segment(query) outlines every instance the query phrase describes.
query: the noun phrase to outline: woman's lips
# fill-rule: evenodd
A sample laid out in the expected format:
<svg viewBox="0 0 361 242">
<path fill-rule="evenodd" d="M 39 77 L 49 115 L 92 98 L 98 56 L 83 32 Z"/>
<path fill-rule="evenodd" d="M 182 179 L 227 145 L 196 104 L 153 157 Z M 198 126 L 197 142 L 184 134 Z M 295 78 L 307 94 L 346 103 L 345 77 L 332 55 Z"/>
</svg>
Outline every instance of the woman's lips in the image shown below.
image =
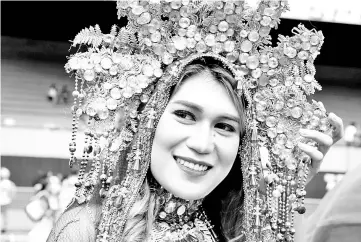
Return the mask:
<svg viewBox="0 0 361 242">
<path fill-rule="evenodd" d="M 175 156 L 177 157 L 174 157 L 176 162 L 181 169 L 186 172 L 191 174 L 192 175 L 205 175 L 212 167 L 208 165 L 204 165 L 206 164 L 203 162 L 198 162 L 188 158 L 179 157 Z"/>
</svg>

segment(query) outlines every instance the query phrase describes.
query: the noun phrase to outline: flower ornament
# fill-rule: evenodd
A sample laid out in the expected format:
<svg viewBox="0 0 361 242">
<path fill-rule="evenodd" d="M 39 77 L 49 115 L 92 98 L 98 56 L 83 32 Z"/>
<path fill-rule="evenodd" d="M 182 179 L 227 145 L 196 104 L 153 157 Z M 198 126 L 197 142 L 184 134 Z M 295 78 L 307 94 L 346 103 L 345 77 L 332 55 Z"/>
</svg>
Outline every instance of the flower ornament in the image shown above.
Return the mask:
<svg viewBox="0 0 361 242">
<path fill-rule="evenodd" d="M 78 203 L 82 203 L 90 199 L 96 185 L 101 184 L 100 196 L 104 199 L 102 220 L 99 226 L 99 240 L 107 237 L 111 241 L 121 238 L 128 212 L 135 200 L 149 166 L 152 139 L 156 125 L 169 99 L 170 88 L 176 84 L 183 68 L 194 60 L 206 57 L 216 59 L 233 74 L 237 82 L 235 93 L 246 98 L 247 131 L 240 149 L 245 192 L 244 205 L 244 229 L 247 241 L 294 241 L 293 211 L 304 213 L 305 186 L 310 159 L 295 145 L 300 141 L 312 143 L 298 134 L 300 127 L 328 132 L 330 127 L 324 106 L 317 101 L 307 102 L 307 96 L 322 88 L 314 78 L 316 70 L 313 63 L 319 52 L 324 40 L 323 33 L 306 29 L 302 24 L 292 30 L 292 37 L 279 35 L 277 46 L 271 47 L 270 31 L 277 28 L 282 12 L 288 10 L 287 0 L 262 0 L 256 9 L 250 8 L 244 1 L 154 0 L 132 1 L 117 1 L 118 17 L 128 17 L 127 26 L 120 29 L 114 25 L 109 34 L 103 34 L 98 26 L 83 29 L 74 39 L 73 46 L 86 45 L 87 51 L 71 55 L 65 67 L 67 71 L 75 76 L 75 84 L 73 114 L 73 133 L 69 148 L 71 154 L 70 165 L 77 161 L 80 167 L 76 194 Z M 85 140 L 85 148 L 80 160 L 76 159 L 76 136 L 79 118 L 83 115 L 88 118 Z M 117 177 L 120 158 L 126 160 L 126 169 L 121 171 L 125 177 L 120 183 Z M 259 192 L 259 184 L 265 181 L 266 193 Z M 117 224 L 114 228 L 108 224 Z"/>
</svg>

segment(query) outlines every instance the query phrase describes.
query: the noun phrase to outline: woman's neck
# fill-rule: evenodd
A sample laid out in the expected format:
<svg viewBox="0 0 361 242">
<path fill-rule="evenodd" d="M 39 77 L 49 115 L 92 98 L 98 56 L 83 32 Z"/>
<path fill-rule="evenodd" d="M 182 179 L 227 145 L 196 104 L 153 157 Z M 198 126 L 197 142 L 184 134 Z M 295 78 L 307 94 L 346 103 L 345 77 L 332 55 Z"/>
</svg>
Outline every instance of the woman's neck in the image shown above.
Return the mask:
<svg viewBox="0 0 361 242">
<path fill-rule="evenodd" d="M 162 187 L 160 187 L 153 192 L 155 192 L 157 204 L 159 209 L 155 220 L 158 223 L 166 223 L 172 227 L 172 229 L 178 229 L 184 225 L 184 224 L 194 220 L 196 218 L 200 217 L 202 213 L 201 206 L 202 200 L 186 200 L 177 197 L 170 193 Z"/>
</svg>

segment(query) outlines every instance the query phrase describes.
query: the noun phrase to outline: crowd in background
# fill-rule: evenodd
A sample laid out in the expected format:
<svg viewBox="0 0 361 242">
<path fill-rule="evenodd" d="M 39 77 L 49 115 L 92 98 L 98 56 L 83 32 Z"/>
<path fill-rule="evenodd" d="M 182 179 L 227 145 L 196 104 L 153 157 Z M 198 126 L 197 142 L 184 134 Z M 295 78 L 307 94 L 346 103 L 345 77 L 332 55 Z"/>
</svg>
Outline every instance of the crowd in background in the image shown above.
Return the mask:
<svg viewBox="0 0 361 242">
<path fill-rule="evenodd" d="M 27 242 L 39 242 L 43 241 L 45 242 L 55 222 L 70 202 L 74 195 L 75 189 L 74 185 L 77 180 L 77 173 L 74 169 L 69 176 L 64 176 L 61 174 L 54 174 L 51 172 L 44 173 L 38 177 L 36 179 L 33 183 L 33 194 L 30 200 L 24 208 L 24 210 L 29 219 L 35 224 L 28 234 Z M 16 194 L 16 185 L 10 179 L 10 171 L 6 168 L 2 166 L 1 171 L 0 191 L 1 197 L 1 233 L 6 233 L 8 228 L 8 208 L 11 204 Z"/>
<path fill-rule="evenodd" d="M 70 92 L 67 85 L 63 85 L 60 90 L 57 87 L 55 83 L 51 84 L 47 92 L 47 100 L 52 103 L 57 105 L 62 104 L 67 105 L 69 102 L 70 96 Z"/>
</svg>

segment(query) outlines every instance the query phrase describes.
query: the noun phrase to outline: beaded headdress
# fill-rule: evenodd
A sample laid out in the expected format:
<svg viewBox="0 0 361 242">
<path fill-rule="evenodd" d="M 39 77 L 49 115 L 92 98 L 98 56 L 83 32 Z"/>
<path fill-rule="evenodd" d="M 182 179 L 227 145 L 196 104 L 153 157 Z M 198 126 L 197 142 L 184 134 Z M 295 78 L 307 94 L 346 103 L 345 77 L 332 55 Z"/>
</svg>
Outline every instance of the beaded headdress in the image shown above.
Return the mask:
<svg viewBox="0 0 361 242">
<path fill-rule="evenodd" d="M 89 200 L 96 186 L 100 184 L 100 195 L 103 199 L 102 218 L 99 225 L 97 241 L 118 241 L 122 236 L 128 213 L 135 201 L 149 167 L 151 148 L 157 123 L 169 100 L 171 87 L 175 86 L 184 67 L 193 61 L 205 57 L 214 58 L 233 74 L 238 84 L 234 92 L 247 99 L 246 116 L 246 132 L 239 150 L 243 175 L 244 199 L 243 211 L 244 217 L 243 227 L 247 241 L 293 241 L 295 232 L 293 227 L 294 211 L 304 213 L 305 186 L 310 160 L 297 146 L 298 141 L 312 142 L 301 138 L 298 131 L 301 127 L 325 132 L 330 128 L 322 102 L 308 102 L 306 97 L 322 87 L 314 80 L 315 68 L 313 61 L 319 53 L 324 38 L 321 32 L 306 29 L 302 24 L 292 30 L 293 36 L 278 36 L 278 45 L 272 48 L 270 30 L 278 26 L 281 13 L 289 9 L 286 0 L 262 0 L 256 9 L 249 8 L 244 1 L 154 0 L 117 1 L 118 17 L 127 17 L 128 21 L 126 27 L 119 28 L 114 25 L 109 34 L 103 34 L 98 26 L 83 29 L 74 39 L 73 46 L 87 46 L 86 51 L 71 55 L 65 69 L 75 75 L 72 140 L 70 144 L 70 166 L 76 161 L 80 167 L 76 198 L 79 204 Z M 83 115 L 86 119 L 85 147 L 80 160 L 76 160 L 76 137 L 79 120 Z M 261 192 L 260 185 L 265 180 L 265 193 Z M 123 178 L 119 180 L 120 169 L 123 173 Z"/>
</svg>

